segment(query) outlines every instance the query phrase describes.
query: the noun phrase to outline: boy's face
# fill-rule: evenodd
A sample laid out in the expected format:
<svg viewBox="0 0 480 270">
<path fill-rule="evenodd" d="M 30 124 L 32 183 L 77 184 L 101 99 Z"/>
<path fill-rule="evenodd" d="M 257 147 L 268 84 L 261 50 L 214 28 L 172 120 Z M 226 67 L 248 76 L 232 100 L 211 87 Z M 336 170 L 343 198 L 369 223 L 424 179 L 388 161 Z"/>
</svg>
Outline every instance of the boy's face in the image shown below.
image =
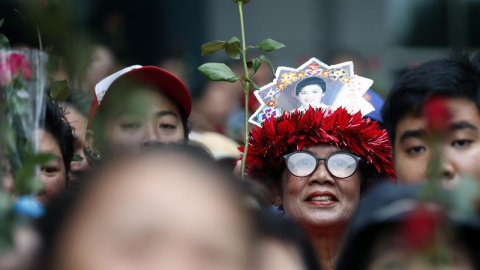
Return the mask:
<svg viewBox="0 0 480 270">
<path fill-rule="evenodd" d="M 477 165 L 480 158 L 480 114 L 474 102 L 468 99 L 456 98 L 450 98 L 445 100 L 452 116 L 449 126 L 441 145 L 442 164 L 441 168 L 444 184 L 448 186 L 457 183 L 461 175 L 469 175 L 480 179 L 480 166 Z M 394 149 L 394 157 L 395 167 L 399 181 L 410 183 L 421 181 L 427 179 L 427 169 L 433 153 L 431 132 L 428 130 L 426 121 L 424 117 L 417 117 L 410 115 L 405 117 L 398 122 L 395 136 Z"/>
</svg>

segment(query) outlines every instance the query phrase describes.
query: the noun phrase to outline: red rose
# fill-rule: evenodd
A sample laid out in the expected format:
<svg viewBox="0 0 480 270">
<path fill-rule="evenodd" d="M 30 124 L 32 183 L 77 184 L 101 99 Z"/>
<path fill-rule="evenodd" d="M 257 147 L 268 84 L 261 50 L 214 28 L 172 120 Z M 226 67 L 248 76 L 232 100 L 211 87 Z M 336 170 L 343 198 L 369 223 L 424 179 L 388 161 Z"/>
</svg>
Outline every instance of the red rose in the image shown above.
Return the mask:
<svg viewBox="0 0 480 270">
<path fill-rule="evenodd" d="M 451 119 L 451 114 L 450 110 L 447 105 L 445 98 L 437 96 L 429 99 L 423 104 L 423 114 L 426 119 L 428 127 L 435 132 L 441 132 L 447 130 L 449 123 Z"/>
<path fill-rule="evenodd" d="M 403 235 L 407 242 L 412 248 L 419 249 L 425 248 L 434 243 L 435 237 L 435 233 L 436 229 L 440 227 L 441 223 L 441 218 L 438 212 L 428 211 L 425 207 L 421 207 L 413 212 L 407 217 L 402 225 L 402 231 Z"/>
</svg>

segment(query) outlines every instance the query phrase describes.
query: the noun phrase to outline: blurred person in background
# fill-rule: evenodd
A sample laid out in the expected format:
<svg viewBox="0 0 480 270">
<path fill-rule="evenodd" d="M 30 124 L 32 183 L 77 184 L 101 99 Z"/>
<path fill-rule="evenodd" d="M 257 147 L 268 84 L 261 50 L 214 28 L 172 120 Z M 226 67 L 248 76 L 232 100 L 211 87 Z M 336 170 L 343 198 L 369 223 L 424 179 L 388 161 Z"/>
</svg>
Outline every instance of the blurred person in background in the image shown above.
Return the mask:
<svg viewBox="0 0 480 270">
<path fill-rule="evenodd" d="M 110 160 L 102 164 L 85 185 L 74 197 L 53 204 L 39 224 L 39 228 L 44 240 L 44 252 L 38 255 L 42 261 L 42 269 L 96 270 L 123 269 L 202 269 L 243 270 L 250 269 L 250 252 L 252 248 L 254 227 L 252 217 L 242 202 L 242 196 L 233 184 L 230 174 L 223 174 L 210 159 L 206 157 L 204 152 L 186 145 L 164 145 L 151 148 L 139 155 Z"/>
<path fill-rule="evenodd" d="M 91 57 L 91 61 L 89 65 L 86 69 L 86 84 L 84 88 L 87 92 L 94 88 L 96 84 L 109 75 L 120 69 L 118 61 L 115 55 L 111 49 L 107 46 L 98 44 L 98 45 L 93 46 L 92 51 Z"/>
<path fill-rule="evenodd" d="M 463 173 L 480 179 L 480 169 L 478 162 L 480 155 L 480 55 L 475 56 L 471 61 L 468 56 L 464 55 L 447 59 L 430 61 L 414 68 L 402 76 L 395 84 L 385 102 L 382 112 L 385 127 L 393 144 L 393 153 L 396 171 L 399 181 L 410 183 L 426 180 L 429 163 L 434 151 L 432 129 L 427 122 L 428 118 L 446 125 L 441 147 L 442 161 L 441 172 L 445 186 L 455 185 L 460 179 Z M 439 106 L 444 107 L 446 115 L 442 115 L 442 108 L 433 111 L 428 114 L 422 112 L 424 103 L 435 98 L 442 100 Z"/>
<path fill-rule="evenodd" d="M 480 269 L 480 221 L 478 217 L 472 216 L 463 216 L 457 211 L 449 212 L 445 205 L 441 205 L 439 200 L 427 200 L 423 197 L 426 190 L 424 185 L 399 185 L 385 184 L 376 188 L 364 198 L 356 215 L 351 224 L 351 228 L 338 266 L 338 270 L 384 270 L 391 269 L 414 270 L 420 269 L 425 270 L 433 269 L 454 270 L 469 270 Z M 447 194 L 441 196 L 446 199 Z"/>
<path fill-rule="evenodd" d="M 85 154 L 91 165 L 109 156 L 121 154 L 128 152 L 137 152 L 156 143 L 175 143 L 188 141 L 189 128 L 187 121 L 191 111 L 191 97 L 185 86 L 177 77 L 166 71 L 154 66 L 131 66 L 109 76 L 97 84 L 95 88 L 95 97 L 90 108 L 88 130 L 86 135 Z"/>
<path fill-rule="evenodd" d="M 194 123 L 193 130 L 200 133 L 203 132 L 215 132 L 225 134 L 226 131 L 225 126 L 230 113 L 235 110 L 235 108 L 239 106 L 238 101 L 242 95 L 241 86 L 234 83 L 210 81 L 206 81 L 202 91 L 199 97 L 195 99 L 193 107 L 194 111 L 192 122 Z"/>
<path fill-rule="evenodd" d="M 258 270 L 320 270 L 315 251 L 308 238 L 299 226 L 289 219 L 271 211 L 256 211 L 257 234 L 256 239 L 257 242 L 253 260 L 256 263 L 253 269 Z"/>
<path fill-rule="evenodd" d="M 44 127 L 39 130 L 38 134 L 39 138 L 39 153 L 52 154 L 54 159 L 40 166 L 40 179 L 42 184 L 42 188 L 37 196 L 40 201 L 45 204 L 49 203 L 53 198 L 65 192 L 69 172 L 74 152 L 74 138 L 72 129 L 65 117 L 62 109 L 56 103 L 50 102 L 46 102 Z M 11 193 L 15 194 L 13 178 L 8 177 L 3 179 L 4 188 Z"/>
</svg>

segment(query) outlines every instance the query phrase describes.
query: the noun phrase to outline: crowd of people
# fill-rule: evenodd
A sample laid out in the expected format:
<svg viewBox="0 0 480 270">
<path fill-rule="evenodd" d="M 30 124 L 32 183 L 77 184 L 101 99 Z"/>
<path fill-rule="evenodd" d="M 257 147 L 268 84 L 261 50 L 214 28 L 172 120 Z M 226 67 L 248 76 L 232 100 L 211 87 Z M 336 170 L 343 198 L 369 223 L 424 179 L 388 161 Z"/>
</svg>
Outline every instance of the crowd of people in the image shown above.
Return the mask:
<svg viewBox="0 0 480 270">
<path fill-rule="evenodd" d="M 177 76 L 159 67 L 137 65 L 123 68 L 97 82 L 92 90 L 92 102 L 86 109 L 75 95 L 65 102 L 47 102 L 45 124 L 39 133 L 39 151 L 53 154 L 56 158 L 41 166 L 40 176 L 43 188 L 36 196 L 46 207 L 45 214 L 14 235 L 14 249 L 0 254 L 0 269 L 173 269 L 253 269 L 257 270 L 370 269 L 480 269 L 480 190 L 475 190 L 480 174 L 480 66 L 480 56 L 460 55 L 427 62 L 413 68 L 398 78 L 383 104 L 374 104 L 376 114 L 351 113 L 346 108 L 328 109 L 320 102 L 328 87 L 321 78 L 306 79 L 308 90 L 299 83 L 295 94 L 301 108 L 266 119 L 262 126 L 252 128 L 248 150 L 226 155 L 214 147 L 223 144 L 236 148 L 217 137 L 202 142 L 202 131 L 192 132 L 196 111 L 189 90 Z M 2 180 L 4 189 L 15 196 L 15 180 L 6 168 Z M 241 179 L 233 167 L 245 153 L 247 179 Z M 463 200 L 462 192 L 474 192 L 471 201 Z M 319 98 L 315 106 L 308 104 L 309 99 Z M 201 101 L 208 105 L 208 94 Z M 463 212 L 454 206 L 463 204 Z"/>
</svg>

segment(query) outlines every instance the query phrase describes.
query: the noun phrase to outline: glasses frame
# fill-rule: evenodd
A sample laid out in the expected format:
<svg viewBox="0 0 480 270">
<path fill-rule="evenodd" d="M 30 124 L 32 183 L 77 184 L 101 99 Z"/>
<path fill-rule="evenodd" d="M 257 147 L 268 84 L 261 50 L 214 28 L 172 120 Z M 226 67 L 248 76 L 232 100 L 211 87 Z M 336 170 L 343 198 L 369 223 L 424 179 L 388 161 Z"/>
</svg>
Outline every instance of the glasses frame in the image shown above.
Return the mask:
<svg viewBox="0 0 480 270">
<path fill-rule="evenodd" d="M 285 165 L 288 171 L 293 175 L 301 178 L 310 176 L 317 170 L 321 160 L 323 160 L 325 164 L 325 166 L 328 172 L 333 176 L 337 178 L 342 179 L 350 177 L 355 174 L 355 173 L 358 169 L 359 165 L 359 162 L 363 159 L 360 157 L 355 155 L 348 152 L 336 152 L 331 155 L 328 157 L 315 157 L 313 153 L 306 151 L 296 151 L 282 156 L 285 162 Z M 328 160 L 332 157 L 337 155 L 340 154 L 345 154 L 350 156 L 354 158 L 356 165 L 355 170 L 350 175 L 343 177 L 338 177 L 333 174 L 330 170 L 328 166 Z M 288 166 L 288 160 L 293 154 L 304 153 L 309 155 L 315 158 L 316 163 L 315 167 L 310 174 L 303 176 L 299 176 L 291 172 L 291 171 Z"/>
</svg>

